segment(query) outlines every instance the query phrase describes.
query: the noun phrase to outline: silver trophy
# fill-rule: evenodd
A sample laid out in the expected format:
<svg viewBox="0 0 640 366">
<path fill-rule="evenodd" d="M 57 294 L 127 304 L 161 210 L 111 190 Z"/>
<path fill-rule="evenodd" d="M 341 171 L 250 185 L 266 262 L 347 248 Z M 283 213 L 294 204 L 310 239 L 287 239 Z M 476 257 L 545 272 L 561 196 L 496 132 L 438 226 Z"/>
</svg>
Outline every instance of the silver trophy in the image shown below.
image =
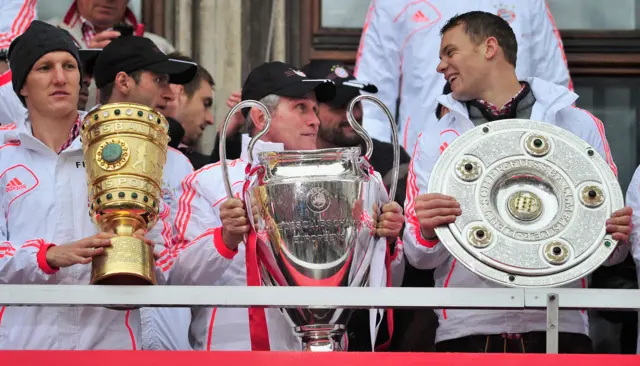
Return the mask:
<svg viewBox="0 0 640 366">
<path fill-rule="evenodd" d="M 615 249 L 617 242 L 606 231 L 605 221 L 617 210 L 624 206 L 623 195 L 616 176 L 605 161 L 593 147 L 572 133 L 551 124 L 519 119 L 492 122 L 476 127 L 455 139 L 443 152 L 431 173 L 428 191 L 454 196 L 461 205 L 462 214 L 452 224 L 436 228 L 437 236 L 454 257 L 474 273 L 505 286 L 516 287 L 550 287 L 564 285 L 587 276 L 604 262 Z"/>
<path fill-rule="evenodd" d="M 298 151 L 262 152 L 257 155 L 262 172 L 259 177 L 253 177 L 245 198 L 249 218 L 258 238 L 257 249 L 263 286 L 298 286 L 361 287 L 368 285 L 369 271 L 374 251 L 374 245 L 379 239 L 375 234 L 374 211 L 387 202 L 387 198 L 379 196 L 382 182 L 373 177 L 368 161 L 373 149 L 371 139 L 353 116 L 353 109 L 357 102 L 364 99 L 372 101 L 385 111 L 392 127 L 394 148 L 393 181 L 388 197 L 394 198 L 397 184 L 399 149 L 395 123 L 390 112 L 380 100 L 370 95 L 360 95 L 352 100 L 348 108 L 347 117 L 351 126 L 363 139 L 367 147 L 364 158 L 359 147 Z M 322 309 L 286 308 L 281 310 L 303 342 L 303 349 L 307 351 L 343 351 L 342 340 L 351 313 L 350 309 Z M 225 154 L 226 129 L 232 115 L 242 108 L 257 107 L 265 114 L 266 127 L 253 137 L 248 147 L 250 160 L 254 161 L 253 149 L 255 144 L 270 129 L 271 117 L 264 105 L 256 101 L 244 101 L 235 106 L 228 114 L 221 133 L 220 153 L 228 197 L 232 197 Z"/>
</svg>

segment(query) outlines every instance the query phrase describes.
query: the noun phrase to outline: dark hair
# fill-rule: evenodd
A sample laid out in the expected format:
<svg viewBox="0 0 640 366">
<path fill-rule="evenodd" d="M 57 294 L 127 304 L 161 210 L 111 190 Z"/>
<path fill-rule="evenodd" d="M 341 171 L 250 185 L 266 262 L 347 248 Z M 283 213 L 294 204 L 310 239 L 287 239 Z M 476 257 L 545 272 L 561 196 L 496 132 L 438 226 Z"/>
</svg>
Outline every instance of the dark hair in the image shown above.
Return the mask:
<svg viewBox="0 0 640 366">
<path fill-rule="evenodd" d="M 213 87 L 215 84 L 214 80 L 212 76 L 205 68 L 198 64 L 198 68 L 196 73 L 193 79 L 188 83 L 183 85 L 185 93 L 189 99 L 194 95 L 199 88 L 201 83 L 203 80 Z M 193 59 L 181 53 L 176 51 L 168 54 L 169 58 L 184 61 L 191 62 L 195 62 Z"/>
<path fill-rule="evenodd" d="M 517 58 L 517 51 L 518 47 L 515 35 L 509 23 L 499 16 L 487 12 L 477 11 L 473 11 L 457 15 L 447 21 L 440 31 L 441 35 L 454 28 L 459 25 L 463 25 L 465 33 L 468 35 L 474 44 L 479 44 L 490 37 L 495 37 L 499 45 L 503 50 L 506 60 L 515 67 Z"/>
<path fill-rule="evenodd" d="M 110 82 L 99 89 L 100 93 L 99 100 L 100 104 L 107 104 L 112 95 L 115 81 Z M 139 84 L 143 70 L 137 70 L 128 74 L 132 78 L 133 78 L 137 85 Z"/>
</svg>

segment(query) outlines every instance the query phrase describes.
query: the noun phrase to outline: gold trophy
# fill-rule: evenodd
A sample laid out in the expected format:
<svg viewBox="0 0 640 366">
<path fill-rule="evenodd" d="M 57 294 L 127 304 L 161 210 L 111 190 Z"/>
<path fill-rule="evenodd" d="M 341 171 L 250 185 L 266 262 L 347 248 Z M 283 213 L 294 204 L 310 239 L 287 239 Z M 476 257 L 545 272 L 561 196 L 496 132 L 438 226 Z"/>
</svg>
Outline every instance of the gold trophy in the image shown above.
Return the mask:
<svg viewBox="0 0 640 366">
<path fill-rule="evenodd" d="M 115 103 L 102 106 L 92 111 L 84 118 L 82 126 L 82 142 L 88 182 L 90 216 L 94 224 L 103 232 L 114 232 L 117 236 L 112 239 L 112 246 L 106 248 L 104 254 L 93 258 L 91 284 L 110 285 L 156 285 L 155 261 L 152 247 L 132 235 L 137 229 L 151 229 L 157 222 L 161 204 L 162 190 L 161 186 L 169 139 L 168 132 L 168 123 L 165 117 L 156 111 L 146 106 L 129 103 Z"/>
</svg>

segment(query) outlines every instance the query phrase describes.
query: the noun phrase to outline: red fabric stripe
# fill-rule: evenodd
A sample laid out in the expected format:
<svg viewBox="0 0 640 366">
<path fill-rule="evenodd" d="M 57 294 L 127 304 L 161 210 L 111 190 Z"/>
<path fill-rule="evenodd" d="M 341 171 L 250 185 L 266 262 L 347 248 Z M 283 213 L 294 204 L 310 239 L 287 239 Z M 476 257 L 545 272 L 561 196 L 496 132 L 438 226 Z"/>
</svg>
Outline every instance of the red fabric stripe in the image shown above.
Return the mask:
<svg viewBox="0 0 640 366">
<path fill-rule="evenodd" d="M 566 55 L 564 51 L 561 35 L 557 26 L 556 25 L 554 18 L 551 12 L 547 1 L 545 0 L 546 14 L 552 25 L 554 33 L 556 37 L 561 54 L 566 68 L 569 75 L 569 80 L 567 86 L 569 90 L 573 91 L 574 89 L 573 84 L 569 70 Z"/>
<path fill-rule="evenodd" d="M 128 310 L 126 311 L 125 320 L 125 325 L 127 329 L 131 339 L 132 345 L 132 350 L 136 351 L 136 342 L 134 334 L 132 329 L 129 323 L 130 313 L 132 311 Z"/>
<path fill-rule="evenodd" d="M 367 31 L 368 31 L 370 21 L 373 13 L 375 9 L 375 0 L 373 0 L 370 5 L 366 16 L 364 25 L 359 46 L 357 51 L 356 62 L 354 68 L 354 76 L 357 77 L 358 75 L 358 71 L 359 65 L 363 51 Z"/>
<path fill-rule="evenodd" d="M 206 351 L 211 351 L 212 334 L 213 332 L 214 323 L 217 310 L 217 308 L 212 308 L 212 313 L 210 319 L 209 328 L 207 338 L 207 346 Z"/>
<path fill-rule="evenodd" d="M 6 85 L 12 81 L 12 74 L 11 70 L 9 70 L 7 71 L 1 75 L 0 76 L 0 86 Z"/>
<path fill-rule="evenodd" d="M 47 251 L 49 247 L 56 245 L 51 243 L 46 243 L 45 244 L 43 240 L 40 244 L 40 248 L 37 254 L 37 262 L 40 269 L 45 273 L 49 275 L 55 274 L 60 268 L 54 268 L 50 267 L 47 261 L 46 256 Z"/>
<path fill-rule="evenodd" d="M 264 308 L 249 307 L 248 311 L 249 315 L 249 325 L 252 351 L 270 351 L 270 343 L 265 312 Z M 246 262 L 247 286 L 261 286 L 261 282 L 257 254 L 257 236 L 255 231 L 251 230 L 248 236 L 246 247 Z"/>
<path fill-rule="evenodd" d="M 31 22 L 35 15 L 34 8 L 35 10 L 35 0 L 28 0 L 30 1 L 25 1 L 19 12 L 17 17 L 14 20 L 12 24 L 11 32 L 7 32 L 0 34 L 0 38 L 4 38 L 0 42 L 0 48 L 8 48 L 13 40 L 18 36 L 23 33 L 26 28 Z"/>
<path fill-rule="evenodd" d="M 450 270 L 444 283 L 443 287 L 446 288 L 449 286 L 449 282 L 452 276 L 457 260 L 455 259 L 453 259 Z M 442 311 L 443 315 L 443 319 L 446 320 L 447 318 L 446 309 L 443 308 Z"/>
</svg>

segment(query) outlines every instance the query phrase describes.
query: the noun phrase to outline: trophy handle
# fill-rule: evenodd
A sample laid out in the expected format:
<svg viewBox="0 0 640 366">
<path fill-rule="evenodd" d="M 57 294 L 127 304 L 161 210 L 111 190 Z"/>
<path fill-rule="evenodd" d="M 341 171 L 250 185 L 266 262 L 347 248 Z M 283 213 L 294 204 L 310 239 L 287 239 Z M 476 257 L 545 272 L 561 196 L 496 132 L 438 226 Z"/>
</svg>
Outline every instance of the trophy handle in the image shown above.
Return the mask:
<svg viewBox="0 0 640 366">
<path fill-rule="evenodd" d="M 359 95 L 351 101 L 347 109 L 347 119 L 351 126 L 365 142 L 366 146 L 366 151 L 365 155 L 368 160 L 373 152 L 373 143 L 371 138 L 364 128 L 357 122 L 353 114 L 353 110 L 357 102 L 364 100 L 368 100 L 378 105 L 385 113 L 391 126 L 392 134 L 392 140 L 394 151 L 392 173 L 392 180 L 389 195 L 390 201 L 393 201 L 396 193 L 398 181 L 399 171 L 400 146 L 398 140 L 396 123 L 392 114 L 383 102 L 375 96 L 369 95 Z"/>
<path fill-rule="evenodd" d="M 269 112 L 265 105 L 255 100 L 246 100 L 237 104 L 230 110 L 225 119 L 222 127 L 219 150 L 225 188 L 228 198 L 233 198 L 227 163 L 226 148 L 226 136 L 228 125 L 233 115 L 241 109 L 249 107 L 257 107 L 265 114 L 266 124 L 265 128 L 252 138 L 248 146 L 249 163 L 253 163 L 253 149 L 255 144 L 262 136 L 268 132 L 271 122 L 271 117 Z"/>
</svg>

